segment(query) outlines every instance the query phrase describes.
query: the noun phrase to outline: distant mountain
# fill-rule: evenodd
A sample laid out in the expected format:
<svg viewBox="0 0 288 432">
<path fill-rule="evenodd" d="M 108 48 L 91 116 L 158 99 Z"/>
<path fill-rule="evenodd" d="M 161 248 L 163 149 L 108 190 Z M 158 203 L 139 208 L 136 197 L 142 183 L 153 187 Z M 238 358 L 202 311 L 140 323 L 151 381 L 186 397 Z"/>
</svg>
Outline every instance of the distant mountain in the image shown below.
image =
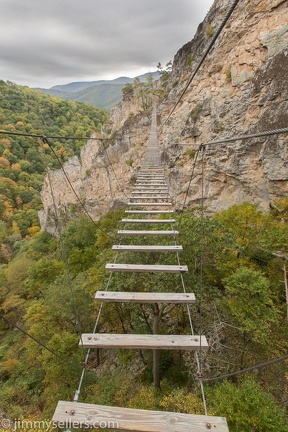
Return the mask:
<svg viewBox="0 0 288 432">
<path fill-rule="evenodd" d="M 113 80 L 102 80 L 86 82 L 74 82 L 62 85 L 58 85 L 54 86 L 49 89 L 38 88 L 41 92 L 67 100 L 72 100 L 91 104 L 99 108 L 103 108 L 109 111 L 116 104 L 122 99 L 122 88 L 128 83 L 132 83 L 135 78 L 139 78 L 141 82 L 145 82 L 148 76 L 152 75 L 154 80 L 159 79 L 159 72 L 150 72 L 134 78 L 124 77 L 120 77 Z"/>
</svg>

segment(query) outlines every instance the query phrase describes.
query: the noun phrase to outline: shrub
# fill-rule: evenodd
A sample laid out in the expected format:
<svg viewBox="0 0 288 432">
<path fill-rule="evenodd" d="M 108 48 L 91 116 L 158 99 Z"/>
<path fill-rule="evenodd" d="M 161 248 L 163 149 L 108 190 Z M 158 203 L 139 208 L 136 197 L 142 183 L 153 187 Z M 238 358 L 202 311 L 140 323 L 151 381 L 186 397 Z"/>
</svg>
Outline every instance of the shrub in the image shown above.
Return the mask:
<svg viewBox="0 0 288 432">
<path fill-rule="evenodd" d="M 195 154 L 195 150 L 193 148 L 189 147 L 186 149 L 186 154 L 188 155 L 190 159 L 194 159 Z"/>
<path fill-rule="evenodd" d="M 214 34 L 214 29 L 211 24 L 208 24 L 206 28 L 206 34 L 210 39 Z"/>
</svg>

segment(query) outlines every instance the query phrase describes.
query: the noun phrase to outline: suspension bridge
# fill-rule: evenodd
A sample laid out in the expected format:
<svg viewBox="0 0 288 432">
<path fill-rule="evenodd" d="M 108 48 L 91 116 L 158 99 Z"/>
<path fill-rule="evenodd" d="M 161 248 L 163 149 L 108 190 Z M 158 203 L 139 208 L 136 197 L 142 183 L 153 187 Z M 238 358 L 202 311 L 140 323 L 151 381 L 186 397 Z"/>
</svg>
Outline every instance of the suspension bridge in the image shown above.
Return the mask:
<svg viewBox="0 0 288 432">
<path fill-rule="evenodd" d="M 201 334 L 195 335 L 193 328 L 189 305 L 195 303 L 195 294 L 186 292 L 183 273 L 188 272 L 187 266 L 181 264 L 179 254 L 183 247 L 177 244 L 177 237 L 179 233 L 174 227 L 176 221 L 173 217 L 173 208 L 165 178 L 164 169 L 161 163 L 157 129 L 156 105 L 154 105 L 149 139 L 146 150 L 134 189 L 131 194 L 126 212 L 127 218 L 122 219 L 123 229 L 118 231 L 119 243 L 111 247 L 118 254 L 125 251 L 141 253 L 152 252 L 159 254 L 167 252 L 177 258 L 177 265 L 173 264 L 160 265 L 156 264 L 140 264 L 116 263 L 116 257 L 114 262 L 105 264 L 107 272 L 130 272 L 151 273 L 155 275 L 159 273 L 179 273 L 183 292 L 157 292 L 151 288 L 151 292 L 132 291 L 122 292 L 115 290 L 110 292 L 108 284 L 106 290 L 96 292 L 95 301 L 100 301 L 102 305 L 108 302 L 115 302 L 136 304 L 145 303 L 156 305 L 167 304 L 183 304 L 187 306 L 191 327 L 191 334 L 187 335 L 172 334 L 158 334 L 157 326 L 153 326 L 153 334 L 126 334 L 96 333 L 96 325 L 93 333 L 82 334 L 79 344 L 82 348 L 88 348 L 88 353 L 93 349 L 101 348 L 110 349 L 145 349 L 153 351 L 154 362 L 160 350 L 182 350 L 194 352 L 199 373 L 201 369 L 198 354 L 208 350 L 208 342 L 205 336 Z M 82 383 L 82 379 L 80 387 L 77 391 L 73 401 L 59 401 L 52 420 L 59 425 L 67 424 L 76 427 L 84 426 L 98 429 L 101 424 L 109 428 L 128 431 L 163 432 L 182 432 L 186 431 L 201 432 L 212 430 L 216 432 L 229 432 L 225 418 L 208 415 L 204 398 L 203 402 L 205 415 L 196 415 L 180 413 L 104 406 L 82 403 L 78 402 Z M 167 237 L 171 243 L 165 244 L 154 244 L 151 238 Z M 131 244 L 122 242 L 131 237 L 136 240 Z M 160 230 L 156 229 L 158 224 L 169 228 Z M 137 227 L 133 229 L 126 229 L 127 226 Z"/>
</svg>

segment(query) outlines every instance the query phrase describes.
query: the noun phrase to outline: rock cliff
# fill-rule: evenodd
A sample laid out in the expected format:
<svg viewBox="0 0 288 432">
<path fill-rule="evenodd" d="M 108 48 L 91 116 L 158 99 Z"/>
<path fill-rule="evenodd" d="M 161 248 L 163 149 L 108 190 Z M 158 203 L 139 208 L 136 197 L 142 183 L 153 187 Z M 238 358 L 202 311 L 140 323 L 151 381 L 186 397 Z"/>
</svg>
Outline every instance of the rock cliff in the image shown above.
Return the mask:
<svg viewBox="0 0 288 432">
<path fill-rule="evenodd" d="M 288 0 L 246 0 L 240 1 L 233 14 L 195 78 L 167 122 L 165 121 L 177 101 L 217 27 L 223 19 L 231 0 L 216 0 L 205 19 L 199 26 L 194 38 L 180 49 L 174 57 L 172 72 L 159 98 L 158 111 L 159 137 L 164 165 L 172 197 L 177 208 L 181 208 L 188 186 L 194 161 L 195 167 L 194 176 L 188 194 L 187 205 L 198 204 L 201 197 L 202 165 L 204 170 L 204 196 L 207 212 L 214 212 L 236 203 L 247 201 L 257 203 L 263 209 L 268 209 L 269 205 L 275 198 L 288 194 L 288 135 L 278 135 L 217 145 L 206 146 L 202 164 L 202 152 L 195 162 L 194 155 L 200 144 L 231 136 L 239 136 L 267 130 L 288 127 L 288 86 L 287 81 L 288 59 Z M 92 217 L 97 218 L 104 212 L 126 202 L 138 171 L 148 138 L 150 122 L 149 112 L 142 110 L 139 98 L 132 93 L 126 95 L 120 104 L 116 106 L 111 114 L 111 128 L 112 140 L 101 142 L 93 137 L 82 150 L 80 158 L 75 156 L 65 163 L 64 168 L 74 188 Z M 50 173 L 56 205 L 66 215 L 80 205 L 60 169 Z M 52 200 L 47 176 L 41 193 L 44 209 L 40 215 L 42 227 L 52 232 L 54 228 Z"/>
</svg>

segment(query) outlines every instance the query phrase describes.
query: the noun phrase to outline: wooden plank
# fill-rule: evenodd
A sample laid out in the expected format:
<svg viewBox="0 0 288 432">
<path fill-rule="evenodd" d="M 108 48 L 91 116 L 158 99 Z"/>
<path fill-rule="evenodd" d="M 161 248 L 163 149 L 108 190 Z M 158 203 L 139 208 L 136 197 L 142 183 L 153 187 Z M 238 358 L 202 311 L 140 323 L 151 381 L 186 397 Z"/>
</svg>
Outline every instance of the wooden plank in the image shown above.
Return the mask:
<svg viewBox="0 0 288 432">
<path fill-rule="evenodd" d="M 183 250 L 182 246 L 178 245 L 169 245 L 165 246 L 151 245 L 113 245 L 111 250 L 122 251 L 128 251 L 149 252 L 179 252 Z"/>
<path fill-rule="evenodd" d="M 163 173 L 164 175 L 164 170 L 161 166 L 160 168 L 152 166 L 148 166 L 150 167 L 145 167 L 145 168 L 140 170 L 138 174 L 138 175 L 142 173 L 151 173 L 149 172 Z"/>
<path fill-rule="evenodd" d="M 114 430 L 134 432 L 206 432 L 210 430 L 217 432 L 229 432 L 228 426 L 225 418 L 221 417 L 198 415 L 160 411 L 153 411 L 128 408 L 106 406 L 75 402 L 59 401 L 53 415 L 52 422 L 60 428 L 70 429 L 74 428 L 82 430 L 96 429 L 99 430 Z"/>
<path fill-rule="evenodd" d="M 175 212 L 172 210 L 126 210 L 125 213 L 128 214 L 159 214 L 157 215 L 164 214 L 172 214 Z"/>
<path fill-rule="evenodd" d="M 142 199 L 142 200 L 147 198 L 148 200 L 153 199 L 168 200 L 170 199 L 168 191 L 164 192 L 156 191 L 144 191 L 142 192 L 136 191 L 131 193 L 130 199 Z"/>
<path fill-rule="evenodd" d="M 167 180 L 163 177 L 148 176 L 146 177 L 138 177 L 137 180 L 140 181 L 153 181 L 158 182 L 160 181 L 163 182 Z"/>
<path fill-rule="evenodd" d="M 135 193 L 137 191 L 163 191 L 168 192 L 168 187 L 166 186 L 139 186 L 137 185 L 134 189 Z"/>
<path fill-rule="evenodd" d="M 164 181 L 147 181 L 149 180 L 142 182 L 137 180 L 136 183 L 137 187 L 138 185 L 145 186 L 149 185 L 152 186 L 167 186 L 167 183 Z"/>
<path fill-rule="evenodd" d="M 174 219 L 137 219 L 122 219 L 122 222 L 125 223 L 149 223 L 147 224 L 154 223 L 158 224 L 167 223 L 174 223 L 177 221 Z"/>
<path fill-rule="evenodd" d="M 143 176 L 139 176 L 138 175 L 137 180 L 156 180 L 160 181 L 158 180 L 164 181 L 166 180 L 164 176 L 158 175 L 160 176 L 154 175 L 141 175 Z"/>
<path fill-rule="evenodd" d="M 159 235 L 168 236 L 174 236 L 179 235 L 179 232 L 177 231 L 171 230 L 163 230 L 159 231 L 153 230 L 118 230 L 118 234 L 121 235 L 150 235 L 155 236 Z"/>
<path fill-rule="evenodd" d="M 135 272 L 166 273 L 183 273 L 188 272 L 188 267 L 185 265 L 181 266 L 177 265 L 151 265 L 133 264 L 129 264 L 121 263 L 117 264 L 107 263 L 105 267 L 106 271 L 121 272 Z"/>
<path fill-rule="evenodd" d="M 152 206 L 172 206 L 172 203 L 158 203 L 144 202 L 140 202 L 136 203 L 132 202 L 128 202 L 128 206 L 143 206 L 147 207 Z"/>
<path fill-rule="evenodd" d="M 84 348 L 121 348 L 134 349 L 181 350 L 194 351 L 200 349 L 200 335 L 165 335 L 143 334 L 126 334 L 90 333 L 81 335 L 81 339 L 79 345 Z M 205 336 L 201 335 L 201 350 L 208 350 L 208 344 Z"/>
<path fill-rule="evenodd" d="M 103 291 L 97 291 L 95 295 L 95 299 L 100 301 L 113 302 L 119 302 L 123 303 L 127 302 L 140 303 L 157 303 L 182 304 L 184 303 L 191 304 L 195 302 L 195 295 L 192 293 L 161 293 L 155 292 L 151 293 L 143 292 L 125 292 Z"/>
<path fill-rule="evenodd" d="M 166 196 L 168 195 L 168 191 L 164 191 L 162 192 L 159 190 L 134 190 L 133 192 L 132 190 L 132 195 L 148 195 L 146 196 L 154 195 L 154 197 L 158 197 L 162 198 L 162 195 Z M 142 196 L 138 198 L 146 198 Z M 135 198 L 134 196 L 133 198 Z"/>
<path fill-rule="evenodd" d="M 158 197 L 152 196 L 130 196 L 130 200 L 140 199 L 143 200 L 165 200 L 161 203 L 170 203 L 168 195 L 167 197 L 163 197 L 157 196 Z M 153 203 L 147 201 L 149 205 L 156 204 L 152 202 Z M 133 203 L 135 204 L 134 200 Z M 159 204 L 161 204 L 160 202 Z"/>
</svg>

